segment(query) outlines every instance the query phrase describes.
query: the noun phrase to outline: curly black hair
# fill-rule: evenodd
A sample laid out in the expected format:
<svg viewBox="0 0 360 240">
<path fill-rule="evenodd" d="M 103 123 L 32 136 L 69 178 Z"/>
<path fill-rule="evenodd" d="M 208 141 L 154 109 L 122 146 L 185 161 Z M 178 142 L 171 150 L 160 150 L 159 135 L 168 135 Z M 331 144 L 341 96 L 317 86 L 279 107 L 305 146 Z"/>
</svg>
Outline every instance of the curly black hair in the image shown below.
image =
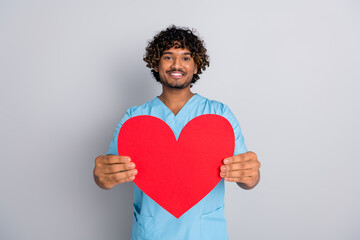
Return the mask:
<svg viewBox="0 0 360 240">
<path fill-rule="evenodd" d="M 148 44 L 146 48 L 146 52 L 143 59 L 147 64 L 146 66 L 150 68 L 153 75 L 155 79 L 159 82 L 161 82 L 159 74 L 154 68 L 159 66 L 158 65 L 163 52 L 173 47 L 178 48 L 187 48 L 191 53 L 192 58 L 197 66 L 197 73 L 193 75 L 190 87 L 198 80 L 200 79 L 199 75 L 209 66 L 209 57 L 207 54 L 207 50 L 204 46 L 204 42 L 195 34 L 196 30 L 191 30 L 185 27 L 178 27 L 174 25 L 170 25 L 167 29 L 162 31 L 155 36 Z"/>
</svg>

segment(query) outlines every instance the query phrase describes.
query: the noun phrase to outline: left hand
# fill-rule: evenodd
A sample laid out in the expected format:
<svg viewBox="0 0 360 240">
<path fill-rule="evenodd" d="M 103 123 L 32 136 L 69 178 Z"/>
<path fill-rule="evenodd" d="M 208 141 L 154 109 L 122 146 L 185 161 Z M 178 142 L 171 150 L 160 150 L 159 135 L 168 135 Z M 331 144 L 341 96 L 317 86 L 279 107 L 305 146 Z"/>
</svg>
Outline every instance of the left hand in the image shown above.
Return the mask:
<svg viewBox="0 0 360 240">
<path fill-rule="evenodd" d="M 245 153 L 226 158 L 223 162 L 225 164 L 220 167 L 220 177 L 224 178 L 224 180 L 231 182 L 237 182 L 241 187 L 246 189 L 250 189 L 256 186 L 259 180 L 260 176 L 259 169 L 261 165 L 257 158 L 257 156 L 254 152 L 250 152 L 250 151 Z"/>
</svg>

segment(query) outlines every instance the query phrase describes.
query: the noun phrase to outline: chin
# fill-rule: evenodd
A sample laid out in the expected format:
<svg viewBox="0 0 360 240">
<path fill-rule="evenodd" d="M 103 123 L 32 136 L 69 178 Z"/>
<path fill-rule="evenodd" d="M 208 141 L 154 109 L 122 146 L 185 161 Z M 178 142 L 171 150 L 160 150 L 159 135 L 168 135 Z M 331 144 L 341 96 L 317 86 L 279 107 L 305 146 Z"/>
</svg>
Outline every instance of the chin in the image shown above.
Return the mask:
<svg viewBox="0 0 360 240">
<path fill-rule="evenodd" d="M 183 89 L 187 88 L 190 84 L 192 82 L 187 82 L 189 83 L 179 84 L 171 84 L 165 83 L 164 85 L 169 88 L 176 89 Z"/>
</svg>

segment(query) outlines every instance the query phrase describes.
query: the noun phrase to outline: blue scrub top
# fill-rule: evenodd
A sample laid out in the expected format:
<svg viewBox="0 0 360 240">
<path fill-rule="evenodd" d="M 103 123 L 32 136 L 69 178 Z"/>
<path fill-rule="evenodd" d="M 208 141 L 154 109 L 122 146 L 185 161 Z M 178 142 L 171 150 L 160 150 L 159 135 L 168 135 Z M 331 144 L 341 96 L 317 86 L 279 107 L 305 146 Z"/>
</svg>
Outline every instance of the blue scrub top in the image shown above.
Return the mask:
<svg viewBox="0 0 360 240">
<path fill-rule="evenodd" d="M 178 220 L 150 198 L 134 184 L 134 210 L 133 223 L 131 235 L 131 240 L 171 240 L 182 240 L 186 239 L 207 240 L 219 240 L 228 239 L 226 221 L 224 215 L 224 182 L 222 179 L 217 186 L 205 197 L 197 204 L 185 213 Z M 233 128 L 235 136 L 235 146 L 234 155 L 247 152 L 247 150 L 239 124 L 235 117 L 227 106 L 219 102 L 195 94 L 182 108 L 175 117 L 172 111 L 157 97 L 141 106 L 136 106 L 128 109 L 126 113 L 117 126 L 107 154 L 118 155 L 117 144 L 118 134 L 123 123 L 130 118 L 141 115 L 150 115 L 161 119 L 171 128 L 177 140 L 185 125 L 191 120 L 199 115 L 208 114 L 216 114 L 225 117 L 231 124 Z"/>
</svg>

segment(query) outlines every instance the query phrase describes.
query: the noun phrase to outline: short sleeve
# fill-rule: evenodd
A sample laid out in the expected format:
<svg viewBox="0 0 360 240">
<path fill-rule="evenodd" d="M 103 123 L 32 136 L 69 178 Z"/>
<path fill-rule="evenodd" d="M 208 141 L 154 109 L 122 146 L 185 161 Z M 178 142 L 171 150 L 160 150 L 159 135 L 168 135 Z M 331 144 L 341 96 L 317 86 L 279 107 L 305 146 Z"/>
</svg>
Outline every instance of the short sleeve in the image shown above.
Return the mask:
<svg viewBox="0 0 360 240">
<path fill-rule="evenodd" d="M 245 143 L 243 135 L 239 123 L 236 118 L 233 114 L 230 109 L 227 105 L 224 105 L 223 114 L 223 115 L 231 124 L 233 128 L 235 137 L 235 146 L 234 155 L 245 153 L 248 151 L 246 146 Z"/>
<path fill-rule="evenodd" d="M 130 118 L 131 118 L 130 109 L 128 109 L 125 114 L 123 118 L 121 119 L 116 128 L 115 131 L 113 138 L 111 142 L 108 150 L 106 154 L 108 155 L 109 154 L 114 155 L 118 155 L 118 150 L 117 145 L 118 137 L 121 127 L 125 122 L 126 121 Z"/>
</svg>

